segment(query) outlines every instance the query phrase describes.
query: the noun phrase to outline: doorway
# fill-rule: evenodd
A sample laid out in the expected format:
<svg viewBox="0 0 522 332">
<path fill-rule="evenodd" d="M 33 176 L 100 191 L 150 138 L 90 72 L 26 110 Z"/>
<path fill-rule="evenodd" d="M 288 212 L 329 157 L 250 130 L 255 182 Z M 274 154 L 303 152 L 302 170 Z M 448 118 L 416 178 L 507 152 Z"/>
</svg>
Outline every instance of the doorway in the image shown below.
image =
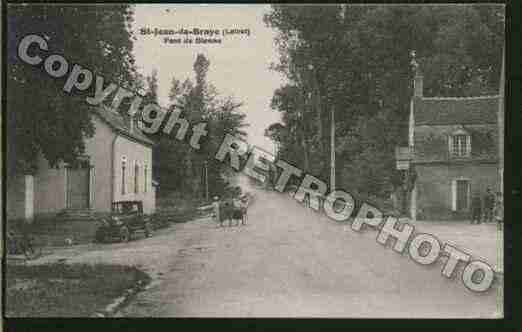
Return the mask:
<svg viewBox="0 0 522 332">
<path fill-rule="evenodd" d="M 456 205 L 457 211 L 467 211 L 469 208 L 469 193 L 470 187 L 469 180 L 456 180 Z"/>
<path fill-rule="evenodd" d="M 89 208 L 90 194 L 90 168 L 86 167 L 82 168 L 67 168 L 67 208 L 72 209 L 85 209 Z"/>
</svg>

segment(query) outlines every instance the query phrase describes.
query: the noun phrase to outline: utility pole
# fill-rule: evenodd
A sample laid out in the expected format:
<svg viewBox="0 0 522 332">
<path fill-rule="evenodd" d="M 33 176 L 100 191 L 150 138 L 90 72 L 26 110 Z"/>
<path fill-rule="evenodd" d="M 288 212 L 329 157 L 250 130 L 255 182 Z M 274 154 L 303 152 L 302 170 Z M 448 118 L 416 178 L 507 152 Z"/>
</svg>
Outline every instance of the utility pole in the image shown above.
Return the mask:
<svg viewBox="0 0 522 332">
<path fill-rule="evenodd" d="M 333 191 L 335 190 L 335 181 L 336 183 L 335 175 L 336 177 L 335 168 L 335 119 L 334 115 L 335 111 L 332 105 L 331 112 L 331 164 L 330 185 L 330 190 Z"/>
<path fill-rule="evenodd" d="M 334 191 L 336 188 L 336 181 L 335 158 L 335 109 L 333 105 L 331 107 L 331 149 L 331 163 L 330 186 L 330 191 Z M 347 5 L 343 4 L 341 10 L 341 20 L 344 26 L 346 10 L 346 6 Z"/>
<path fill-rule="evenodd" d="M 499 141 L 499 161 L 500 191 L 501 195 L 504 195 L 503 188 L 504 158 L 504 123 L 505 111 L 504 107 L 505 81 L 505 44 L 503 45 L 502 60 L 500 80 L 499 98 L 498 119 L 498 127 Z"/>
<path fill-rule="evenodd" d="M 208 163 L 206 159 L 204 163 L 205 165 L 205 180 L 206 196 L 206 200 L 208 203 L 209 199 L 209 194 L 208 177 Z"/>
</svg>

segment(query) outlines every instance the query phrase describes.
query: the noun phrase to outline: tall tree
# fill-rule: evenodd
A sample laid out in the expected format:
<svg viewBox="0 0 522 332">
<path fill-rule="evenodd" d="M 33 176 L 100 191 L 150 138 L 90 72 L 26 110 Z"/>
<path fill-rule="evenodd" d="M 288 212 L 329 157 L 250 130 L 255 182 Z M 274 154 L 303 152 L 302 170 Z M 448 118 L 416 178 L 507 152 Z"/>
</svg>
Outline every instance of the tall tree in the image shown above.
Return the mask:
<svg viewBox="0 0 522 332">
<path fill-rule="evenodd" d="M 145 78 L 147 85 L 147 92 L 144 97 L 145 97 L 142 102 L 144 106 L 145 105 L 149 103 L 154 103 L 158 105 L 159 105 L 158 94 L 158 76 L 157 78 L 158 73 L 156 69 L 155 69 L 153 70 L 152 70 L 151 74 Z"/>
<path fill-rule="evenodd" d="M 382 196 L 390 185 L 395 185 L 397 176 L 393 166 L 394 146 L 406 144 L 408 107 L 412 91 L 411 51 L 415 50 L 425 78 L 425 96 L 463 96 L 497 93 L 503 35 L 502 20 L 504 7 L 497 5 L 436 6 L 408 5 L 361 5 L 303 6 L 274 5 L 271 12 L 265 16 L 265 22 L 278 32 L 276 40 L 280 56 L 279 62 L 272 67 L 287 76 L 290 86 L 308 95 L 304 104 L 272 103 L 272 107 L 282 112 L 283 124 L 287 133 L 281 145 L 282 157 L 298 161 L 302 168 L 308 165 L 298 154 L 304 155 L 306 150 L 298 144 L 299 132 L 306 128 L 310 169 L 327 181 L 329 132 L 325 130 L 331 110 L 335 111 L 338 177 L 341 186 Z M 299 115 L 307 115 L 311 108 L 316 117 L 305 116 L 300 118 L 305 125 L 295 119 Z M 280 100 L 284 88 L 274 91 L 274 100 Z"/>
<path fill-rule="evenodd" d="M 193 149 L 188 143 L 188 139 L 182 142 L 178 141 L 175 137 L 176 127 L 171 135 L 162 135 L 158 137 L 157 156 L 156 164 L 158 177 L 164 191 L 181 191 L 185 194 L 203 198 L 205 191 L 204 182 L 208 180 L 210 195 L 221 195 L 225 187 L 224 176 L 229 173 L 224 165 L 215 160 L 214 156 L 222 140 L 226 133 L 245 137 L 246 135 L 242 128 L 246 126 L 244 122 L 246 116 L 240 112 L 241 104 L 228 97 L 219 96 L 218 92 L 207 80 L 207 75 L 211 62 L 202 54 L 197 54 L 194 64 L 195 83 L 188 79 L 184 80 L 182 84 L 178 78 L 172 78 L 169 94 L 169 111 L 181 111 L 181 116 L 189 121 L 192 126 L 200 122 L 207 122 L 207 135 L 200 140 L 200 149 Z M 192 135 L 189 130 L 187 136 Z M 207 174 L 209 179 L 204 179 Z"/>
<path fill-rule="evenodd" d="M 74 162 L 84 151 L 84 138 L 92 136 L 94 131 L 89 114 L 89 107 L 85 102 L 85 96 L 94 94 L 93 86 L 81 95 L 77 93 L 68 94 L 62 90 L 66 77 L 58 79 L 52 78 L 41 69 L 24 63 L 17 56 L 17 45 L 26 34 L 38 34 L 46 39 L 53 53 L 63 54 L 70 64 L 78 63 L 104 76 L 109 81 L 126 86 L 131 86 L 136 75 L 132 50 L 132 38 L 129 27 L 132 22 L 133 11 L 129 5 L 89 6 L 24 4 L 8 6 L 7 24 L 8 48 L 6 96 L 7 101 L 8 155 L 8 172 L 33 172 L 36 168 L 36 159 L 40 153 L 55 167 L 60 161 Z"/>
</svg>

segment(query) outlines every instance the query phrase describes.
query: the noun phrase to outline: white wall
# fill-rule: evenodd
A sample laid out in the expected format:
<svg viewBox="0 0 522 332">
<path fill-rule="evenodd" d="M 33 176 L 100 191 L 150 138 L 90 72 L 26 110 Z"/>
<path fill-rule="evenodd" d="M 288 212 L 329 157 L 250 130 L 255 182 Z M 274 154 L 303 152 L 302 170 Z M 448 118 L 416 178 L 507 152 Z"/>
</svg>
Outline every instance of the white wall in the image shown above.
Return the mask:
<svg viewBox="0 0 522 332">
<path fill-rule="evenodd" d="M 112 198 L 112 154 L 113 142 L 116 137 L 114 130 L 97 116 L 93 116 L 93 123 L 95 127 L 96 133 L 93 137 L 85 140 L 85 153 L 90 156 L 90 162 L 93 167 L 91 170 L 91 208 L 98 212 L 109 212 L 111 208 Z"/>
<path fill-rule="evenodd" d="M 116 139 L 114 147 L 115 149 L 115 159 L 114 194 L 114 201 L 125 200 L 139 200 L 143 201 L 144 209 L 144 213 L 153 213 L 155 206 L 155 196 L 152 184 L 152 148 L 133 141 L 120 135 Z M 126 157 L 126 172 L 125 179 L 126 187 L 125 194 L 122 194 L 122 157 Z M 135 162 L 139 162 L 138 190 L 135 194 L 134 181 Z M 144 178 L 144 164 L 148 165 L 147 179 Z M 146 182 L 147 188 L 144 187 Z"/>
</svg>

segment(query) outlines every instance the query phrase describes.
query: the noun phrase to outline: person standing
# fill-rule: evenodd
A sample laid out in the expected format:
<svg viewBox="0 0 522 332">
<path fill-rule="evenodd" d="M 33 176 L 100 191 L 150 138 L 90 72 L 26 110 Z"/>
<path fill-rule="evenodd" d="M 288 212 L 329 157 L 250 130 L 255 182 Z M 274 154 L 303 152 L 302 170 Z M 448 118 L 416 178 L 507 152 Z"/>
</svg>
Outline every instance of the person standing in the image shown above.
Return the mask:
<svg viewBox="0 0 522 332">
<path fill-rule="evenodd" d="M 486 223 L 494 221 L 493 220 L 493 212 L 495 201 L 495 197 L 492 192 L 490 188 L 487 188 L 486 193 L 483 200 L 484 206 L 484 220 Z"/>
<path fill-rule="evenodd" d="M 471 224 L 475 224 L 473 223 L 479 224 L 481 223 L 482 211 L 482 204 L 479 192 L 474 192 L 472 199 L 471 206 Z"/>
<path fill-rule="evenodd" d="M 503 209 L 503 204 L 502 193 L 497 191 L 495 203 L 494 214 L 497 224 L 497 226 L 498 230 L 502 230 L 502 225 L 504 216 Z"/>
<path fill-rule="evenodd" d="M 218 196 L 214 196 L 212 206 L 214 215 L 216 219 L 220 226 L 223 226 L 223 220 L 221 219 L 220 210 L 220 203 L 219 198 Z"/>
<path fill-rule="evenodd" d="M 246 225 L 247 217 L 248 201 L 248 197 L 245 195 L 241 197 L 239 203 L 241 214 L 241 223 L 242 225 Z"/>
<path fill-rule="evenodd" d="M 222 225 L 221 215 L 220 210 L 220 203 L 219 198 L 218 196 L 214 196 L 213 201 L 210 205 L 203 206 L 198 208 L 198 210 L 207 210 L 212 209 L 212 216 L 218 223 Z"/>
</svg>

